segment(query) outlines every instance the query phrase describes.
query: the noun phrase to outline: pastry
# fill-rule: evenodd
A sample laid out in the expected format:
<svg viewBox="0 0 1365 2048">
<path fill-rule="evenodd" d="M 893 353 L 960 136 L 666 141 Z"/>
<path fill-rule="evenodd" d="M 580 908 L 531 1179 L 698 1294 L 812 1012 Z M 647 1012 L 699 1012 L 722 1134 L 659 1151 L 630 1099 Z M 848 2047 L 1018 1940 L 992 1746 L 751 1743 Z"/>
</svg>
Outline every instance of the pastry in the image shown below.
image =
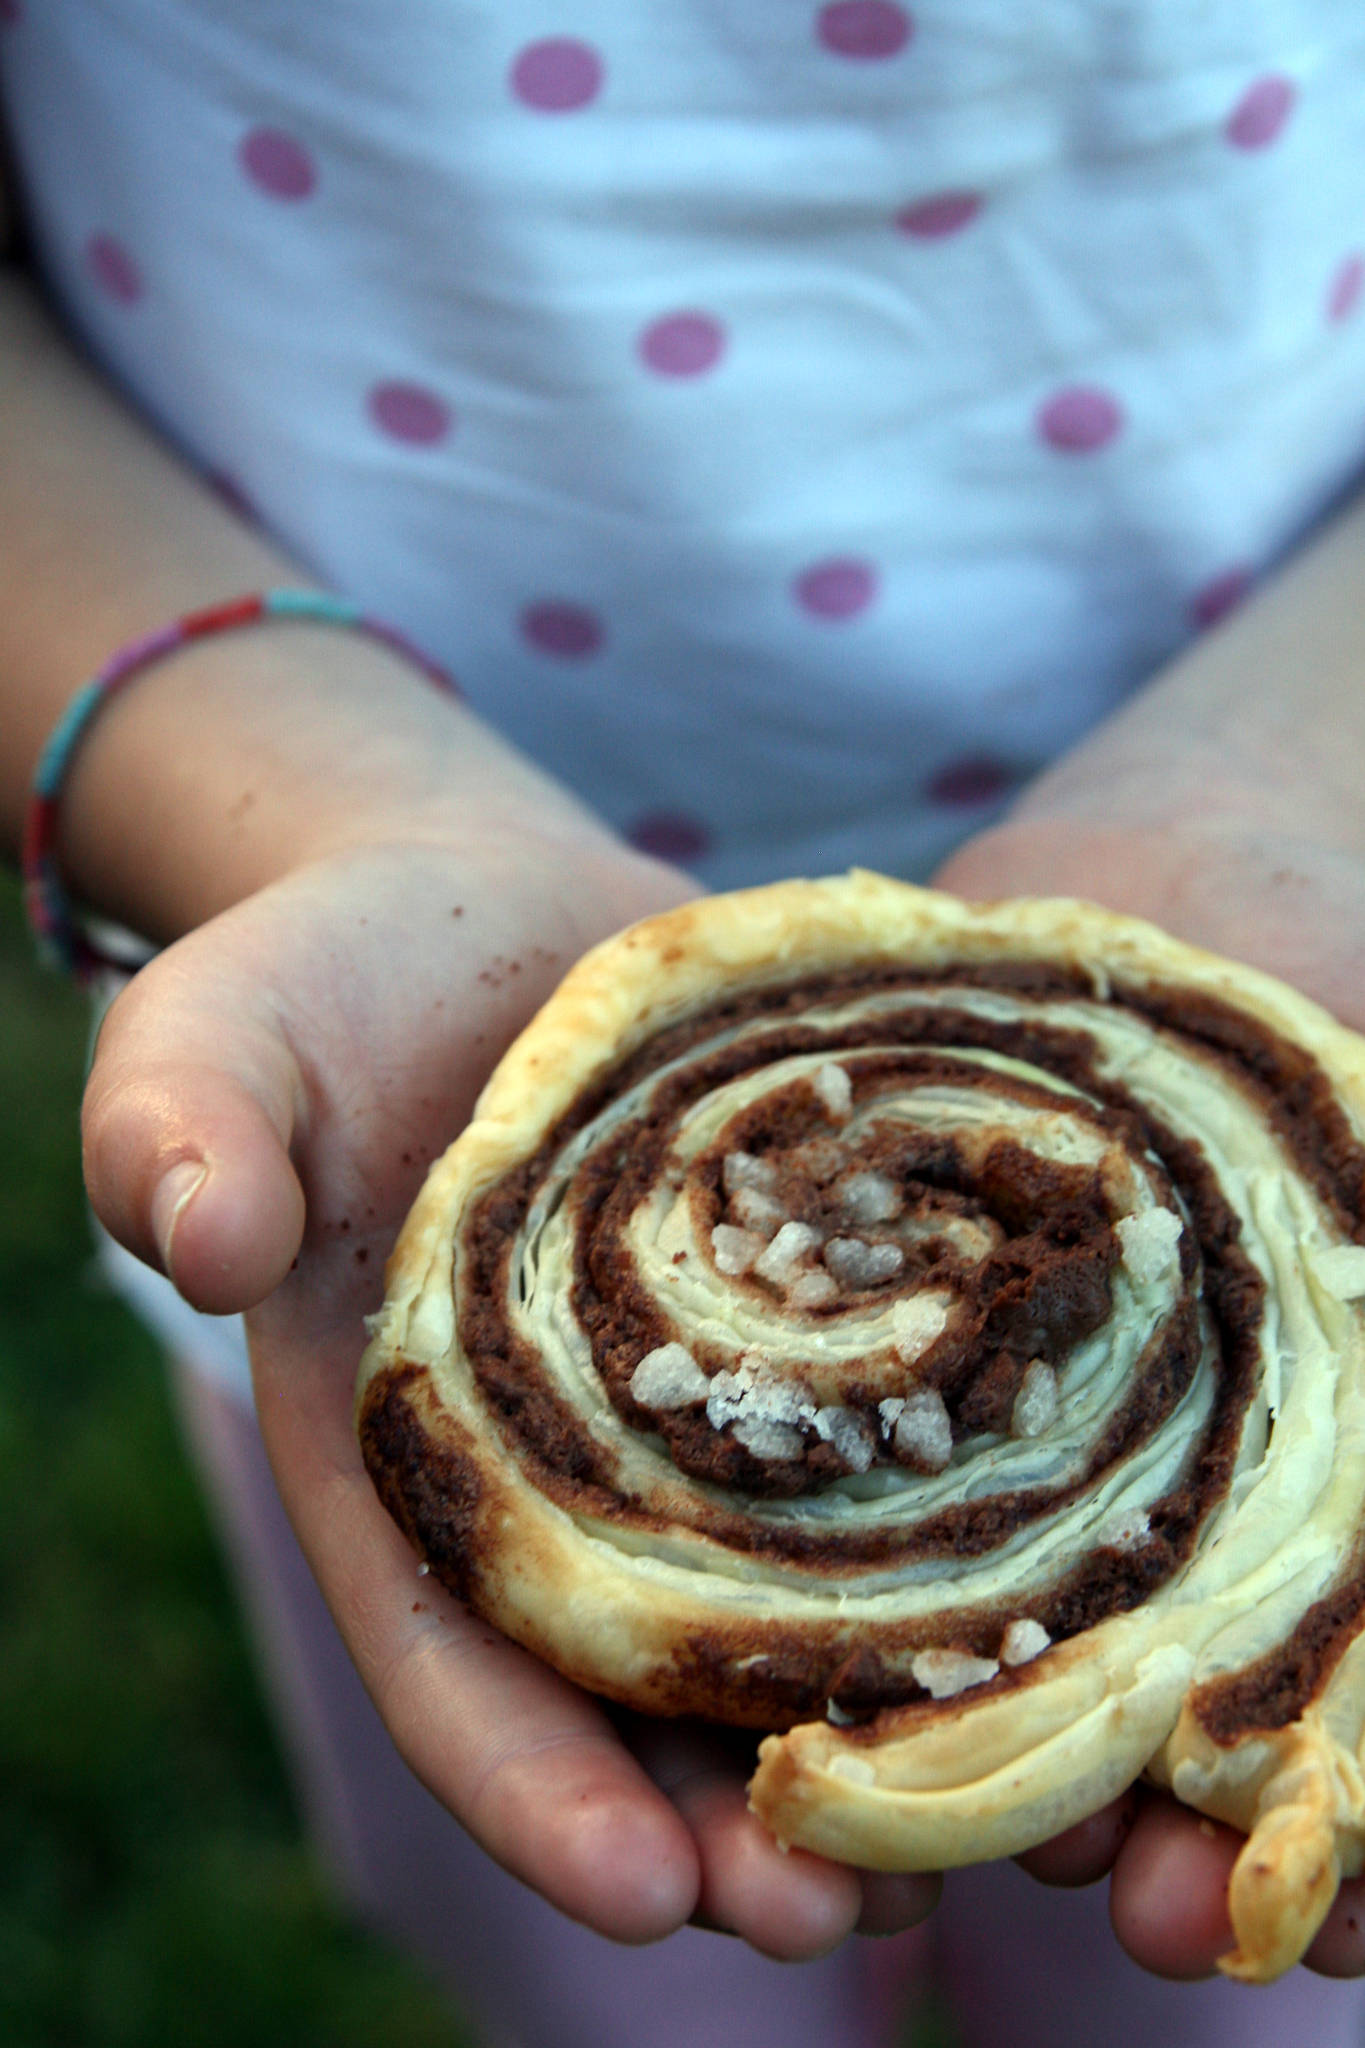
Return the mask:
<svg viewBox="0 0 1365 2048">
<path fill-rule="evenodd" d="M 576 1682 L 655 1715 L 693 1714 L 766 1731 L 750 1796 L 778 1839 L 872 1869 L 939 1868 L 1019 1852 L 1085 1817 L 1143 1772 L 1250 1837 L 1231 1881 L 1232 1975 L 1267 1981 L 1297 1960 L 1365 1848 L 1365 1554 L 1365 1044 L 1289 988 L 1127 919 L 1069 900 L 976 905 L 861 873 L 705 899 L 635 927 L 585 957 L 499 1065 L 467 1130 L 434 1168 L 400 1238 L 360 1379 L 357 1427 L 384 1502 L 445 1585 Z"/>
</svg>

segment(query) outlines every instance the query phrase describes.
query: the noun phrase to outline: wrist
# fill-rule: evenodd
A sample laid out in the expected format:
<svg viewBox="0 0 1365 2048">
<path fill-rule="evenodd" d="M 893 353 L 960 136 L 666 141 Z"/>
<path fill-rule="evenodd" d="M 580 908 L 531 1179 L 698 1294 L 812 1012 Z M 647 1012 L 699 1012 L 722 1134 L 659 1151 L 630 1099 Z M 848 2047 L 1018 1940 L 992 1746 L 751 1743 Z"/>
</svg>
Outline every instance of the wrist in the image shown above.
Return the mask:
<svg viewBox="0 0 1365 2048">
<path fill-rule="evenodd" d="M 1038 780 L 1000 823 L 966 842 L 939 870 L 938 885 L 969 898 L 986 899 L 1008 895 L 1075 896 L 1172 925 L 1188 937 L 1210 939 L 1182 922 L 1182 907 L 1194 884 L 1230 864 L 1244 870 L 1252 847 L 1259 865 L 1294 864 L 1307 844 L 1326 849 L 1331 843 L 1284 793 L 1248 775 L 1237 776 L 1194 750 L 1188 755 L 1126 757 L 1120 764 L 1068 760 Z"/>
<path fill-rule="evenodd" d="M 301 620 L 273 618 L 174 648 L 102 705 L 77 747 L 61 794 L 56 855 L 69 894 L 158 942 L 171 940 L 289 872 L 328 854 L 378 841 L 471 839 L 498 830 L 601 832 L 572 800 L 495 738 L 416 663 L 366 635 Z"/>
</svg>

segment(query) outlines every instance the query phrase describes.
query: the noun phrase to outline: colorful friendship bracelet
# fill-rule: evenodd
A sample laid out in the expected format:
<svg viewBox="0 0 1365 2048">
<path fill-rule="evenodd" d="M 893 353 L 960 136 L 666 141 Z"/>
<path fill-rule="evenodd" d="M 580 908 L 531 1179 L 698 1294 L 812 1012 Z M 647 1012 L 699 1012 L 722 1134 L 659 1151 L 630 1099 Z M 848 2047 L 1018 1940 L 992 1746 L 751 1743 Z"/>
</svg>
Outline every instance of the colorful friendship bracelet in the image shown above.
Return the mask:
<svg viewBox="0 0 1365 2048">
<path fill-rule="evenodd" d="M 61 792 L 78 746 L 98 712 L 121 687 L 161 658 L 198 639 L 276 618 L 324 623 L 363 632 L 409 660 L 439 687 L 459 695 L 455 681 L 399 630 L 335 596 L 303 590 L 275 589 L 194 611 L 125 645 L 75 694 L 46 743 L 37 766 L 22 837 L 21 860 L 26 914 L 42 959 L 85 983 L 104 969 L 128 969 L 128 958 L 104 949 L 77 921 L 56 867 L 55 844 Z"/>
</svg>

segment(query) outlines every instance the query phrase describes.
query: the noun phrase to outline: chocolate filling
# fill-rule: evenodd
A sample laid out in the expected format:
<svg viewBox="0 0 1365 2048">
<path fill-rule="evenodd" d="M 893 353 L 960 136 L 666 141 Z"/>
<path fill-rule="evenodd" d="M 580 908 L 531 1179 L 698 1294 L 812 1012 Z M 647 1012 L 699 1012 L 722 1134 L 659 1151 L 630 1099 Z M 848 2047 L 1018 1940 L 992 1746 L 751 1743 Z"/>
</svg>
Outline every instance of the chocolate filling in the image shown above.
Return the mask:
<svg viewBox="0 0 1365 2048">
<path fill-rule="evenodd" d="M 1358 1543 L 1345 1577 L 1324 1597 L 1310 1606 L 1284 1642 L 1242 1671 L 1206 1683 L 1193 1691 L 1189 1704 L 1208 1736 L 1222 1746 L 1230 1746 L 1247 1736 L 1288 1726 L 1302 1716 L 1358 1633 L 1365 1606 L 1365 1551 Z"/>
<path fill-rule="evenodd" d="M 1006 1021 L 914 1001 L 924 985 L 1001 989 L 1024 997 L 1095 996 L 1086 977 L 1040 963 L 909 973 L 856 974 L 745 993 L 671 1028 L 620 1065 L 467 1217 L 461 1243 L 461 1345 L 513 1451 L 560 1504 L 641 1528 L 682 1526 L 728 1547 L 829 1576 L 937 1556 L 978 1556 L 1077 1497 L 1156 1429 L 1189 1387 L 1202 1343 L 1192 1287 L 1202 1262 L 1202 1300 L 1215 1332 L 1218 1366 L 1214 1409 L 1175 1486 L 1149 1509 L 1150 1535 L 1132 1548 L 1101 1545 L 1029 1608 L 1056 1641 L 1142 1602 L 1190 1557 L 1205 1518 L 1225 1496 L 1255 1381 L 1264 1283 L 1239 1243 L 1240 1225 L 1197 1144 L 1178 1138 L 1101 1070 L 1091 1035 L 1025 1017 Z M 1192 1221 L 1179 1250 L 1186 1297 L 1141 1358 L 1130 1389 L 1071 1485 L 1015 1491 L 857 1530 L 831 1530 L 725 1505 L 715 1490 L 770 1499 L 817 1490 L 849 1469 L 830 1443 L 810 1442 L 798 1458 L 762 1459 L 693 1409 L 659 1415 L 634 1402 L 628 1383 L 642 1355 L 674 1337 L 666 1313 L 637 1276 L 622 1232 L 629 1215 L 665 1169 L 676 1122 L 703 1095 L 746 1072 L 802 1052 L 838 1054 L 862 1100 L 907 1072 L 1029 1100 L 1056 1101 L 1032 1084 L 953 1059 L 953 1049 L 998 1052 L 1061 1078 L 1103 1106 L 1066 1099 L 1064 1108 L 1141 1158 L 1154 1153 Z M 925 1235 L 904 1278 L 946 1288 L 965 1308 L 921 1362 L 923 1381 L 943 1394 L 956 1437 L 1002 1428 L 1030 1360 L 1058 1360 L 1105 1319 L 1118 1250 L 1097 1172 L 1047 1163 L 1005 1142 L 971 1168 L 957 1145 L 876 1122 L 857 1159 L 893 1180 L 910 1214 L 988 1219 L 1005 1233 L 998 1249 L 972 1264 L 955 1255 L 950 1233 Z M 660 1078 L 643 1114 L 602 1142 L 575 1174 L 573 1303 L 602 1380 L 628 1427 L 664 1436 L 677 1467 L 707 1484 L 662 1515 L 621 1488 L 615 1455 L 545 1380 L 534 1352 L 508 1318 L 511 1248 L 537 1190 L 565 1144 L 612 1100 L 728 1027 L 745 1033 Z M 1330 1209 L 1357 1238 L 1365 1237 L 1365 1155 L 1312 1058 L 1212 996 L 1136 986 L 1111 997 L 1193 1044 L 1249 1095 Z M 1200 1713 L 1218 1741 L 1256 1725 L 1275 1725 L 1321 1681 L 1365 1603 L 1365 1567 L 1354 1565 L 1347 1583 L 1252 1673 L 1202 1690 Z M 831 1200 L 818 1174 L 799 1175 L 788 1163 L 825 1125 L 805 1084 L 763 1100 L 725 1138 L 778 1163 L 785 1211 L 828 1231 Z M 868 1673 L 879 1652 L 867 1645 L 860 1664 L 792 1674 L 788 1709 L 806 1711 L 825 1685 L 848 1711 L 869 1712 L 917 1694 L 911 1680 Z M 903 994 L 902 1005 L 830 1030 L 800 1019 L 802 1009 L 880 991 Z M 954 1617 L 954 1640 L 990 1656 L 998 1639 L 999 1616 Z M 698 1199 L 721 1215 L 720 1149 L 691 1169 Z M 431 1512 L 439 1519 L 439 1481 L 433 1478 Z"/>
<path fill-rule="evenodd" d="M 469 1598 L 476 1590 L 474 1531 L 484 1484 L 476 1459 L 439 1440 L 441 1420 L 426 1368 L 405 1362 L 377 1376 L 365 1391 L 358 1427 L 365 1460 L 385 1508 L 446 1585 L 461 1598 Z"/>
<path fill-rule="evenodd" d="M 920 1379 L 942 1392 L 960 1435 L 1007 1431 L 1014 1401 L 1030 1360 L 1057 1361 L 1102 1322 L 1110 1306 L 1109 1273 L 1118 1256 L 1101 1187 L 1094 1170 L 1048 1164 L 1007 1140 L 993 1146 L 979 1170 L 971 1170 L 953 1140 L 874 1126 L 871 1144 L 859 1144 L 858 1163 L 875 1167 L 905 1195 L 904 1216 L 987 1218 L 1003 1227 L 1006 1241 L 997 1252 L 968 1265 L 940 1235 L 913 1246 L 903 1277 L 951 1290 L 965 1306 L 952 1337 L 934 1345 L 933 1366 Z M 627 1383 L 639 1359 L 668 1329 L 652 1297 L 638 1282 L 624 1233 L 631 1213 L 665 1168 L 671 1129 L 650 1116 L 624 1134 L 628 1165 L 621 1171 L 618 1134 L 580 1169 L 573 1307 L 591 1341 L 595 1366 L 627 1425 L 663 1433 L 675 1463 L 691 1476 L 761 1495 L 796 1496 L 849 1468 L 817 1441 L 800 1462 L 755 1460 L 696 1413 L 657 1416 L 632 1399 Z M 762 1102 L 738 1120 L 727 1136 L 768 1161 L 799 1159 L 811 1133 L 810 1087 L 803 1082 Z M 875 1096 L 877 1085 L 897 1080 L 976 1084 L 981 1070 L 936 1056 L 866 1059 L 850 1066 L 859 1088 Z M 794 1219 L 829 1228 L 838 1208 L 826 1185 L 789 1167 L 778 1173 L 784 1208 Z M 721 1152 L 715 1150 L 696 1170 L 704 1233 L 720 1214 Z M 1001 1090 L 1048 1109 L 1056 1100 L 1036 1088 L 1012 1082 Z M 760 1298 L 775 1291 L 755 1280 L 736 1283 Z M 843 1295 L 841 1308 L 881 1290 L 868 1288 Z M 895 1242 L 890 1228 L 870 1234 L 875 1241 Z M 875 1409 L 876 1391 L 869 1387 L 861 1400 Z M 698 1360 L 714 1368 L 721 1361 L 701 1351 Z"/>
</svg>

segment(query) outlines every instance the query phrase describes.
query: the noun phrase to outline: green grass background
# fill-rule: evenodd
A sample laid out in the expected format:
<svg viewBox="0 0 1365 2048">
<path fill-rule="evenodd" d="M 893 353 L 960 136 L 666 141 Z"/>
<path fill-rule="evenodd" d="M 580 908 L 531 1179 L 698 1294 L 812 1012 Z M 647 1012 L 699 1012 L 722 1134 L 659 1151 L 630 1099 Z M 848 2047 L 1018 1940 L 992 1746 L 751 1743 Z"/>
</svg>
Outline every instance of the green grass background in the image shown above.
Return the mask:
<svg viewBox="0 0 1365 2048">
<path fill-rule="evenodd" d="M 417 1974 L 348 1924 L 334 1906 L 303 1842 L 210 1531 L 177 1437 L 154 1343 L 94 1276 L 78 1166 L 76 1120 L 88 1025 L 84 1000 L 32 964 L 12 882 L 0 879 L 0 2044 L 14 2048 L 368 2048 L 467 2048 L 471 2038 Z"/>
<path fill-rule="evenodd" d="M 472 2048 L 472 2036 L 415 1970 L 352 1926 L 335 1907 L 304 1843 L 209 1526 L 180 1445 L 155 1344 L 95 1274 L 78 1167 L 77 1116 L 89 1021 L 84 999 L 33 963 L 12 880 L 0 874 L 0 2043 L 5 2048 L 397 2048 Z M 951 2048 L 951 2034 L 932 2018 L 914 2030 L 905 2048 Z"/>
</svg>

